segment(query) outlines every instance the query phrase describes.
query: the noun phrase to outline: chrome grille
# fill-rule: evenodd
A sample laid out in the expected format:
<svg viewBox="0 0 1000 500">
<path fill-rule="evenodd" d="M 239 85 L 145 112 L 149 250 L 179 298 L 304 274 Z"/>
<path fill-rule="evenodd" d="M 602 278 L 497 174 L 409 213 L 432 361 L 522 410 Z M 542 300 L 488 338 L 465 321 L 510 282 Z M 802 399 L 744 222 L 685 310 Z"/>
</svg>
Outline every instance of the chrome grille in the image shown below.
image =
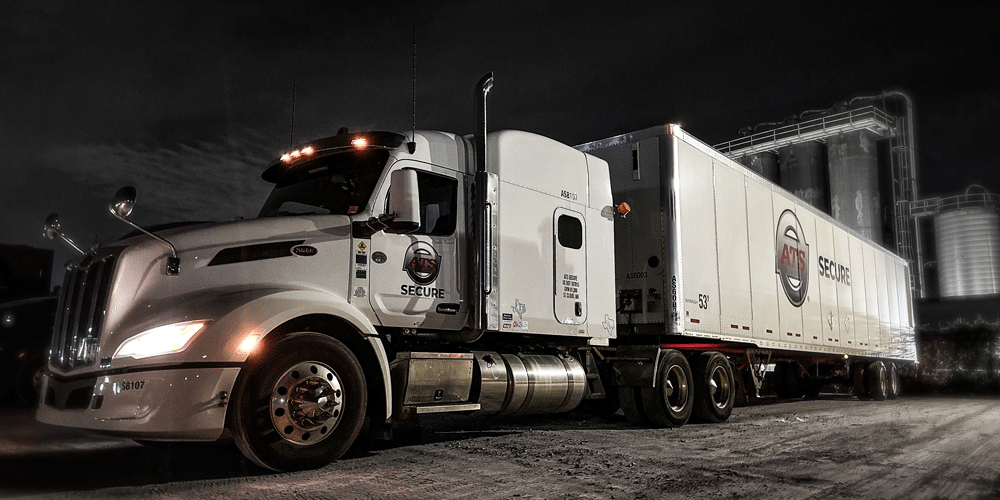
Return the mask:
<svg viewBox="0 0 1000 500">
<path fill-rule="evenodd" d="M 102 329 L 117 258 L 122 248 L 109 248 L 99 250 L 68 266 L 61 290 L 51 346 L 50 364 L 54 367 L 65 369 L 93 364 L 97 359 Z"/>
</svg>

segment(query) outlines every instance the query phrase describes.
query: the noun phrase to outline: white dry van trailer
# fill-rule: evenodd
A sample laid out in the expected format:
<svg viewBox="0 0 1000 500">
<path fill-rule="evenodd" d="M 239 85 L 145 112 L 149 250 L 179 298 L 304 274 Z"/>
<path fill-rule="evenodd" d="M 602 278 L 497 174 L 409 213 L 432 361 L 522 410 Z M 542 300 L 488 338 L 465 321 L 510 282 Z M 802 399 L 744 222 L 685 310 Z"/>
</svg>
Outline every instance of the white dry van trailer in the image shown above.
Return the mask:
<svg viewBox="0 0 1000 500">
<path fill-rule="evenodd" d="M 356 442 L 391 436 L 392 425 L 421 413 L 460 412 L 499 415 L 567 412 L 583 404 L 598 412 L 622 408 L 629 420 L 651 426 L 681 426 L 690 419 L 717 422 L 728 419 L 739 391 L 755 392 L 770 379 L 782 395 L 802 395 L 831 380 L 854 380 L 859 396 L 881 399 L 898 394 L 897 364 L 914 361 L 912 317 L 905 264 L 670 125 L 573 148 L 534 134 L 512 131 L 486 132 L 485 109 L 492 76 L 476 87 L 480 117 L 474 139 L 441 132 L 347 132 L 307 143 L 281 156 L 261 176 L 275 185 L 256 219 L 146 229 L 85 252 L 67 265 L 37 417 L 45 423 L 96 430 L 141 440 L 207 441 L 230 437 L 250 460 L 274 471 L 319 467 L 341 456 Z M 125 222 L 135 203 L 135 189 L 122 188 L 108 209 Z M 53 214 L 45 223 L 46 236 L 70 241 Z"/>
<path fill-rule="evenodd" d="M 765 382 L 780 396 L 795 397 L 816 393 L 828 383 L 838 383 L 860 396 L 880 400 L 900 395 L 899 365 L 916 362 L 914 323 L 908 267 L 904 260 L 857 234 L 800 199 L 687 134 L 677 125 L 664 125 L 577 146 L 579 150 L 608 161 L 614 197 L 629 202 L 636 210 L 615 224 L 615 257 L 618 324 L 617 357 L 651 357 L 667 348 L 682 351 L 694 367 L 695 397 L 712 398 L 711 404 L 695 404 L 694 411 L 729 411 L 723 400 L 731 390 L 727 378 L 712 372 L 711 351 L 724 354 L 737 372 L 734 380 L 741 394 L 759 392 Z M 635 422 L 650 420 L 642 405 L 651 390 L 646 384 L 632 388 L 619 379 L 619 389 L 623 411 Z M 678 356 L 677 374 L 686 370 L 683 358 Z M 687 417 L 678 411 L 675 425 Z"/>
</svg>

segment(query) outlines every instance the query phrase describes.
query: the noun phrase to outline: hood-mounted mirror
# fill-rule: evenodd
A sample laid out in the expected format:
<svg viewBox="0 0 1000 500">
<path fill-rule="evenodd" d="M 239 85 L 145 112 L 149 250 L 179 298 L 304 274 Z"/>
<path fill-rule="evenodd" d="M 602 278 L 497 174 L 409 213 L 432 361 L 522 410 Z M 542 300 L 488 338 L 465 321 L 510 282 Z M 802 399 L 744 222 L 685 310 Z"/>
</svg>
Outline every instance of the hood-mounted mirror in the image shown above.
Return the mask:
<svg viewBox="0 0 1000 500">
<path fill-rule="evenodd" d="M 115 194 L 109 209 L 116 217 L 121 218 L 128 217 L 131 213 L 135 203 L 137 193 L 135 188 L 130 186 L 126 186 L 119 189 Z"/>
<path fill-rule="evenodd" d="M 43 228 L 43 235 L 50 240 L 54 240 L 57 236 L 81 254 L 85 254 L 87 253 L 83 250 L 61 231 L 61 226 L 57 213 L 52 213 L 46 219 Z"/>
<path fill-rule="evenodd" d="M 109 211 L 117 218 L 143 233 L 163 243 L 169 247 L 171 252 L 171 256 L 167 258 L 166 275 L 178 275 L 180 272 L 180 260 L 177 255 L 176 248 L 168 241 L 148 231 L 127 219 L 134 207 L 137 196 L 137 192 L 135 188 L 131 186 L 126 186 L 119 189 L 115 194 L 111 204 L 109 204 Z"/>
</svg>

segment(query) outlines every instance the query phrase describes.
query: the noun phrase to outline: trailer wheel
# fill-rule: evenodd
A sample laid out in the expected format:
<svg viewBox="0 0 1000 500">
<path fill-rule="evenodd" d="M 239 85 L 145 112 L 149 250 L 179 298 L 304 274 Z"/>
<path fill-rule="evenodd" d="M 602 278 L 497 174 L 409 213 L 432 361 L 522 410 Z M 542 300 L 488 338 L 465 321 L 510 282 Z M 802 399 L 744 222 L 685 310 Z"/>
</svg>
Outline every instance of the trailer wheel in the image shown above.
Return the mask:
<svg viewBox="0 0 1000 500">
<path fill-rule="evenodd" d="M 866 371 L 868 387 L 868 391 L 872 399 L 879 401 L 884 401 L 888 395 L 889 384 L 885 365 L 880 361 L 874 361 L 869 365 L 869 369 Z"/>
<path fill-rule="evenodd" d="M 694 375 L 694 401 L 692 418 L 698 422 L 717 423 L 726 421 L 730 416 L 735 403 L 736 384 L 732 368 L 727 358 L 719 352 L 703 352 L 695 358 Z"/>
<path fill-rule="evenodd" d="M 677 350 L 666 350 L 662 355 L 656 375 L 656 382 L 655 387 L 644 387 L 640 389 L 642 407 L 651 425 L 655 427 L 678 427 L 687 423 L 692 414 L 695 399 L 694 380 L 690 366 L 685 356 Z"/>
<path fill-rule="evenodd" d="M 325 335 L 314 333 L 295 333 L 278 341 L 242 374 L 231 403 L 231 429 L 235 442 L 246 457 L 261 467 L 277 471 L 288 471 L 321 467 L 339 458 L 349 449 L 361 430 L 367 407 L 366 383 L 362 369 L 354 354 L 342 343 Z"/>
<path fill-rule="evenodd" d="M 887 394 L 888 399 L 897 399 L 901 393 L 901 384 L 898 369 L 896 364 L 892 362 L 889 362 L 887 368 L 888 389 Z"/>
<path fill-rule="evenodd" d="M 784 361 L 776 363 L 773 374 L 775 378 L 775 393 L 781 398 L 802 398 L 806 392 L 803 387 L 803 382 L 798 364 L 793 362 Z"/>
<path fill-rule="evenodd" d="M 866 371 L 865 364 L 858 362 L 852 364 L 851 368 L 852 380 L 852 393 L 860 400 L 865 400 L 870 398 L 868 392 Z"/>
</svg>

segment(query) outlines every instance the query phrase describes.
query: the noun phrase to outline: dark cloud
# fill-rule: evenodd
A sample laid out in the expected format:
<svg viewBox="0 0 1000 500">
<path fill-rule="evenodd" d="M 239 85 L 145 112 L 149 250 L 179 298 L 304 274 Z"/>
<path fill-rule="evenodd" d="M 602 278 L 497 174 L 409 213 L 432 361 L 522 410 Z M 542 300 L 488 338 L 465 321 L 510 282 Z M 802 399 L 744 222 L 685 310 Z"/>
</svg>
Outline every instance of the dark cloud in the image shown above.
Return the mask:
<svg viewBox="0 0 1000 500">
<path fill-rule="evenodd" d="M 258 172 L 288 144 L 332 134 L 340 127 L 409 130 L 413 122 L 413 41 L 416 28 L 416 126 L 466 133 L 474 129 L 472 87 L 487 70 L 496 72 L 496 85 L 491 95 L 491 128 L 521 128 L 575 144 L 675 121 L 711 145 L 734 138 L 739 128 L 885 90 L 906 90 L 913 98 L 917 115 L 919 177 L 925 194 L 948 194 L 976 181 L 1000 192 L 999 161 L 991 146 L 997 134 L 998 85 L 990 73 L 1000 58 L 993 9 L 990 5 L 952 4 L 925 11 L 886 3 L 720 2 L 411 2 L 389 6 L 373 2 L 144 2 L 105 0 L 87 2 L 12 0 L 0 4 L 0 153 L 3 243 L 36 244 L 37 223 L 50 211 L 60 211 L 78 234 L 114 234 L 116 222 L 105 217 L 107 199 L 121 183 L 135 183 L 141 197 L 135 216 L 142 222 L 251 215 L 262 198 Z M 293 87 L 295 104 L 294 139 L 292 132 Z"/>
</svg>

